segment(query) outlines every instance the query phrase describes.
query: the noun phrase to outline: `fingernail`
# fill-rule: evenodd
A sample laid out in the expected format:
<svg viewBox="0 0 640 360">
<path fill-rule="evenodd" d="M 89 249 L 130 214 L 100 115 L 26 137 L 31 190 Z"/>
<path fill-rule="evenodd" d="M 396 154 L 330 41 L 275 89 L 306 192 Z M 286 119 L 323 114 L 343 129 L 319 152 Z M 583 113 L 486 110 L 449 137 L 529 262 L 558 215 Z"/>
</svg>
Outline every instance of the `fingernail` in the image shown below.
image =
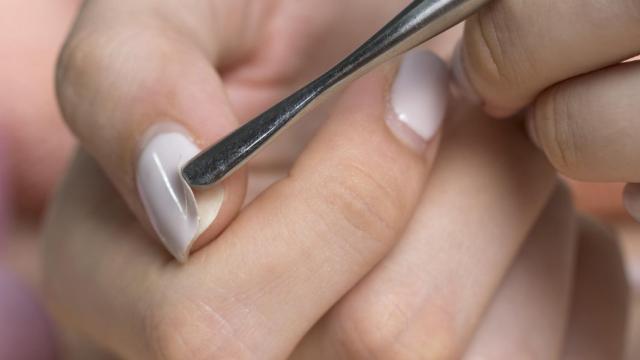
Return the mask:
<svg viewBox="0 0 640 360">
<path fill-rule="evenodd" d="M 192 246 L 195 241 L 214 221 L 222 205 L 224 198 L 224 191 L 220 187 L 196 195 L 181 176 L 181 167 L 201 151 L 182 128 L 172 123 L 162 123 L 149 130 L 140 155 L 137 168 L 137 185 L 141 200 L 150 221 L 158 236 L 170 253 L 179 261 L 186 262 Z"/>
<path fill-rule="evenodd" d="M 430 140 L 435 137 L 441 127 L 447 109 L 449 76 L 446 65 L 438 56 L 431 52 L 422 50 L 417 50 L 405 55 L 390 93 L 391 101 L 391 111 L 386 122 L 391 130 L 401 141 L 417 151 L 423 151 Z"/>
<path fill-rule="evenodd" d="M 462 44 L 460 41 L 456 47 L 452 59 L 452 67 L 453 85 L 457 92 L 468 101 L 475 105 L 481 105 L 483 102 L 481 98 L 469 80 L 464 61 L 462 51 Z"/>
<path fill-rule="evenodd" d="M 624 194 L 624 203 L 625 207 L 629 213 L 636 221 L 640 222 L 640 184 L 629 184 L 625 187 Z"/>
</svg>

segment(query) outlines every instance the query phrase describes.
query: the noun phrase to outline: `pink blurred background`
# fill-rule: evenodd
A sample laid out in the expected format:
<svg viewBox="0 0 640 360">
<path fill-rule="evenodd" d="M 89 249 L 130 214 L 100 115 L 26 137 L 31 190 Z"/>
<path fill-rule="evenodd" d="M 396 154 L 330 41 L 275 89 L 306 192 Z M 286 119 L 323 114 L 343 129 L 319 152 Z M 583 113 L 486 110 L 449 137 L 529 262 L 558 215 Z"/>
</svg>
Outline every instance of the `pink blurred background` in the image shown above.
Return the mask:
<svg viewBox="0 0 640 360">
<path fill-rule="evenodd" d="M 66 161 L 72 147 L 72 139 L 62 124 L 56 107 L 53 86 L 53 72 L 55 55 L 71 22 L 78 1 L 24 0 L 3 0 L 0 4 L 0 101 L 0 359 L 23 360 L 54 359 L 58 350 L 55 332 L 39 298 L 39 281 L 37 233 L 47 200 L 66 165 Z"/>
</svg>

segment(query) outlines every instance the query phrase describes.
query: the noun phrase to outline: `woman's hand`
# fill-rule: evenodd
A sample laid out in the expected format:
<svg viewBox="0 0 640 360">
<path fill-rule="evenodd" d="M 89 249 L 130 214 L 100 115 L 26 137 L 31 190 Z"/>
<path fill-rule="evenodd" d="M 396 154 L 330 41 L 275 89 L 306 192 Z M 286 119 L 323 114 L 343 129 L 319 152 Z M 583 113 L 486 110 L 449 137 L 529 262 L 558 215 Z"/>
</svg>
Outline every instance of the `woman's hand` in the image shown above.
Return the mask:
<svg viewBox="0 0 640 360">
<path fill-rule="evenodd" d="M 482 104 L 487 112 L 495 116 L 511 115 L 532 103 L 528 111 L 530 135 L 559 170 L 571 178 L 590 181 L 639 183 L 640 179 L 640 122 L 637 115 L 640 110 L 640 64 L 636 61 L 622 62 L 640 54 L 640 28 L 638 24 L 640 6 L 637 1 L 621 0 L 602 1 L 596 0 L 541 0 L 537 1 L 497 0 L 468 21 L 463 44 L 455 62 L 458 82 L 471 98 Z M 636 185 L 629 185 L 626 192 L 627 209 L 640 221 L 640 188 Z"/>
<path fill-rule="evenodd" d="M 564 353 L 579 358 L 612 358 L 620 355 L 623 347 L 627 291 L 618 247 L 609 233 L 587 222 L 580 232 L 567 192 L 558 186 L 553 173 L 516 124 L 490 122 L 478 116 L 476 110 L 457 104 L 443 140 L 443 146 L 434 169 L 430 170 L 437 140 L 429 140 L 426 152 L 416 152 L 415 137 L 394 137 L 407 128 L 384 125 L 397 108 L 398 80 L 392 85 L 395 69 L 388 67 L 364 78 L 348 90 L 332 116 L 294 166 L 293 171 L 247 206 L 221 235 L 182 266 L 170 260 L 140 226 L 92 158 L 80 152 L 51 211 L 45 232 L 47 291 L 58 319 L 71 329 L 89 335 L 95 342 L 125 358 L 142 359 L 292 358 L 296 359 L 357 358 L 412 359 L 467 358 L 554 358 Z M 422 78 L 417 67 L 408 79 L 420 78 L 411 92 L 429 101 L 441 86 L 430 77 Z M 434 120 L 436 113 L 427 112 L 417 118 Z M 418 84 L 428 84 L 430 94 Z"/>
<path fill-rule="evenodd" d="M 377 6 L 362 6 L 366 1 L 241 1 L 167 2 L 87 0 L 60 60 L 58 90 L 64 115 L 90 156 L 81 150 L 57 198 L 45 230 L 47 291 L 58 319 L 71 329 L 89 335 L 98 345 L 126 358 L 208 359 L 213 358 L 397 358 L 514 357 L 554 358 L 563 353 L 576 357 L 614 358 L 622 353 L 627 291 L 617 244 L 607 232 L 584 220 L 580 232 L 568 196 L 516 124 L 490 124 L 472 109 L 458 106 L 435 169 L 431 171 L 442 113 L 442 82 L 432 80 L 439 65 L 414 59 L 410 70 L 399 70 L 402 86 L 392 80 L 396 70 L 390 66 L 352 86 L 332 117 L 284 180 L 279 181 L 233 219 L 243 201 L 246 175 L 239 174 L 209 194 L 197 194 L 199 211 L 208 207 L 209 220 L 196 225 L 184 221 L 168 229 L 158 227 L 177 216 L 187 198 L 170 201 L 182 185 L 172 177 L 182 160 L 220 137 L 333 62 L 391 16 L 401 5 L 385 1 Z M 173 263 L 144 229 L 153 227 L 173 254 L 183 261 L 193 246 L 201 249 L 186 266 Z M 254 169 L 281 172 L 295 148 L 280 152 L 286 157 L 262 157 Z M 542 334 L 532 343 L 530 333 Z"/>
<path fill-rule="evenodd" d="M 57 86 L 60 104 L 68 124 L 84 148 L 96 159 L 139 220 L 149 229 L 153 228 L 174 256 L 184 261 L 192 250 L 201 247 L 216 236 L 236 214 L 244 199 L 246 173 L 240 172 L 215 190 L 196 194 L 195 201 L 177 174 L 180 166 L 204 147 L 217 141 L 245 121 L 326 68 L 374 31 L 403 6 L 402 2 L 379 1 L 372 7 L 369 0 L 343 1 L 339 0 L 295 1 L 258 0 L 234 1 L 157 1 L 135 0 L 115 3 L 109 0 L 87 0 L 82 8 L 59 60 Z M 282 166 L 289 161 L 289 154 L 298 152 L 303 141 L 282 142 L 296 145 L 278 153 L 285 156 L 262 157 L 255 166 Z"/>
</svg>

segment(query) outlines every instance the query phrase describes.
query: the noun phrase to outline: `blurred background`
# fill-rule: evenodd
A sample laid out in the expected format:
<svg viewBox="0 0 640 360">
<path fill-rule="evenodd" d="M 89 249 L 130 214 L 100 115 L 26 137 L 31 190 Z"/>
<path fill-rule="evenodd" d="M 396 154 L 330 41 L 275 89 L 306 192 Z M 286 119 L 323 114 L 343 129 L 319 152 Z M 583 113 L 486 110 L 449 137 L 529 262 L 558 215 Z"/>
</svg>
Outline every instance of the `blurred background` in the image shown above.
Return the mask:
<svg viewBox="0 0 640 360">
<path fill-rule="evenodd" d="M 56 56 L 80 4 L 80 0 L 3 0 L 0 4 L 0 360 L 63 359 L 73 341 L 59 331 L 49 319 L 40 296 L 39 244 L 38 234 L 48 201 L 64 171 L 74 144 L 60 117 L 55 101 L 54 70 Z M 629 348 L 634 353 L 640 353 L 640 299 L 640 226 L 631 220 L 623 211 L 621 198 L 622 184 L 588 184 L 572 182 L 580 209 L 608 223 L 618 231 L 625 257 L 631 289 L 633 308 L 629 322 Z"/>
</svg>

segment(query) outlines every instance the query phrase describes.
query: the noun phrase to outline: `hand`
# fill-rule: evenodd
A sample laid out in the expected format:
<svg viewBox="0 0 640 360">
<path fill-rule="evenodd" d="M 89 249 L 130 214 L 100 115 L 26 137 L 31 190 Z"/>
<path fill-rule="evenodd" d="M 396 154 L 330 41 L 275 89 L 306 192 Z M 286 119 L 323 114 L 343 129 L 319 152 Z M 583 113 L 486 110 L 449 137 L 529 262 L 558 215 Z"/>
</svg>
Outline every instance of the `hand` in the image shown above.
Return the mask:
<svg viewBox="0 0 640 360">
<path fill-rule="evenodd" d="M 153 229 L 175 257 L 185 262 L 190 252 L 203 246 L 220 232 L 236 214 L 244 199 L 246 176 L 242 171 L 215 190 L 192 196 L 178 176 L 179 167 L 202 148 L 216 142 L 236 127 L 326 68 L 374 31 L 402 7 L 402 2 L 380 1 L 372 7 L 369 0 L 344 2 L 339 0 L 295 1 L 130 1 L 88 0 L 83 7 L 59 60 L 57 86 L 59 99 L 66 121 L 83 146 L 99 163 L 139 220 L 149 229 Z M 282 157 L 263 157 L 256 166 L 283 165 Z M 296 153 L 298 147 L 281 153 Z"/>
<path fill-rule="evenodd" d="M 528 141 L 518 124 L 489 122 L 472 109 L 456 105 L 435 169 L 429 171 L 437 144 L 430 140 L 425 157 L 394 137 L 385 121 L 399 103 L 393 100 L 399 83 L 390 84 L 395 71 L 388 67 L 361 80 L 347 91 L 332 117 L 295 164 L 291 173 L 249 204 L 221 235 L 183 266 L 169 260 L 140 227 L 93 160 L 80 152 L 58 195 L 45 228 L 47 291 L 58 320 L 69 328 L 88 335 L 101 346 L 127 359 L 295 358 L 304 359 L 346 358 L 428 359 L 487 356 L 493 358 L 554 358 L 564 353 L 579 359 L 585 353 L 601 359 L 620 356 L 623 346 L 627 291 L 620 255 L 610 234 L 586 220 L 580 234 L 567 192 L 558 186 L 549 166 Z M 415 84 L 433 84 L 429 91 L 439 88 L 426 77 Z M 433 98 L 416 87 L 421 99 Z M 423 78 L 418 71 L 408 78 Z M 391 86 L 391 102 L 385 100 Z M 433 116 L 423 112 L 422 120 Z"/>
<path fill-rule="evenodd" d="M 640 7 L 637 1 L 614 0 L 605 2 L 594 0 L 542 1 L 501 0 L 493 2 L 468 22 L 463 43 L 456 62 L 458 82 L 471 98 L 482 104 L 487 112 L 495 116 L 508 116 L 528 105 L 529 128 L 532 139 L 542 148 L 556 168 L 573 179 L 590 181 L 639 183 L 640 179 L 640 168 L 637 155 L 640 150 L 640 124 L 636 115 L 640 109 L 640 95 L 635 91 L 640 84 L 640 65 L 637 61 L 622 62 L 640 54 L 638 18 Z M 629 185 L 626 192 L 626 204 L 630 213 L 640 220 L 640 188 L 636 185 Z"/>
</svg>

